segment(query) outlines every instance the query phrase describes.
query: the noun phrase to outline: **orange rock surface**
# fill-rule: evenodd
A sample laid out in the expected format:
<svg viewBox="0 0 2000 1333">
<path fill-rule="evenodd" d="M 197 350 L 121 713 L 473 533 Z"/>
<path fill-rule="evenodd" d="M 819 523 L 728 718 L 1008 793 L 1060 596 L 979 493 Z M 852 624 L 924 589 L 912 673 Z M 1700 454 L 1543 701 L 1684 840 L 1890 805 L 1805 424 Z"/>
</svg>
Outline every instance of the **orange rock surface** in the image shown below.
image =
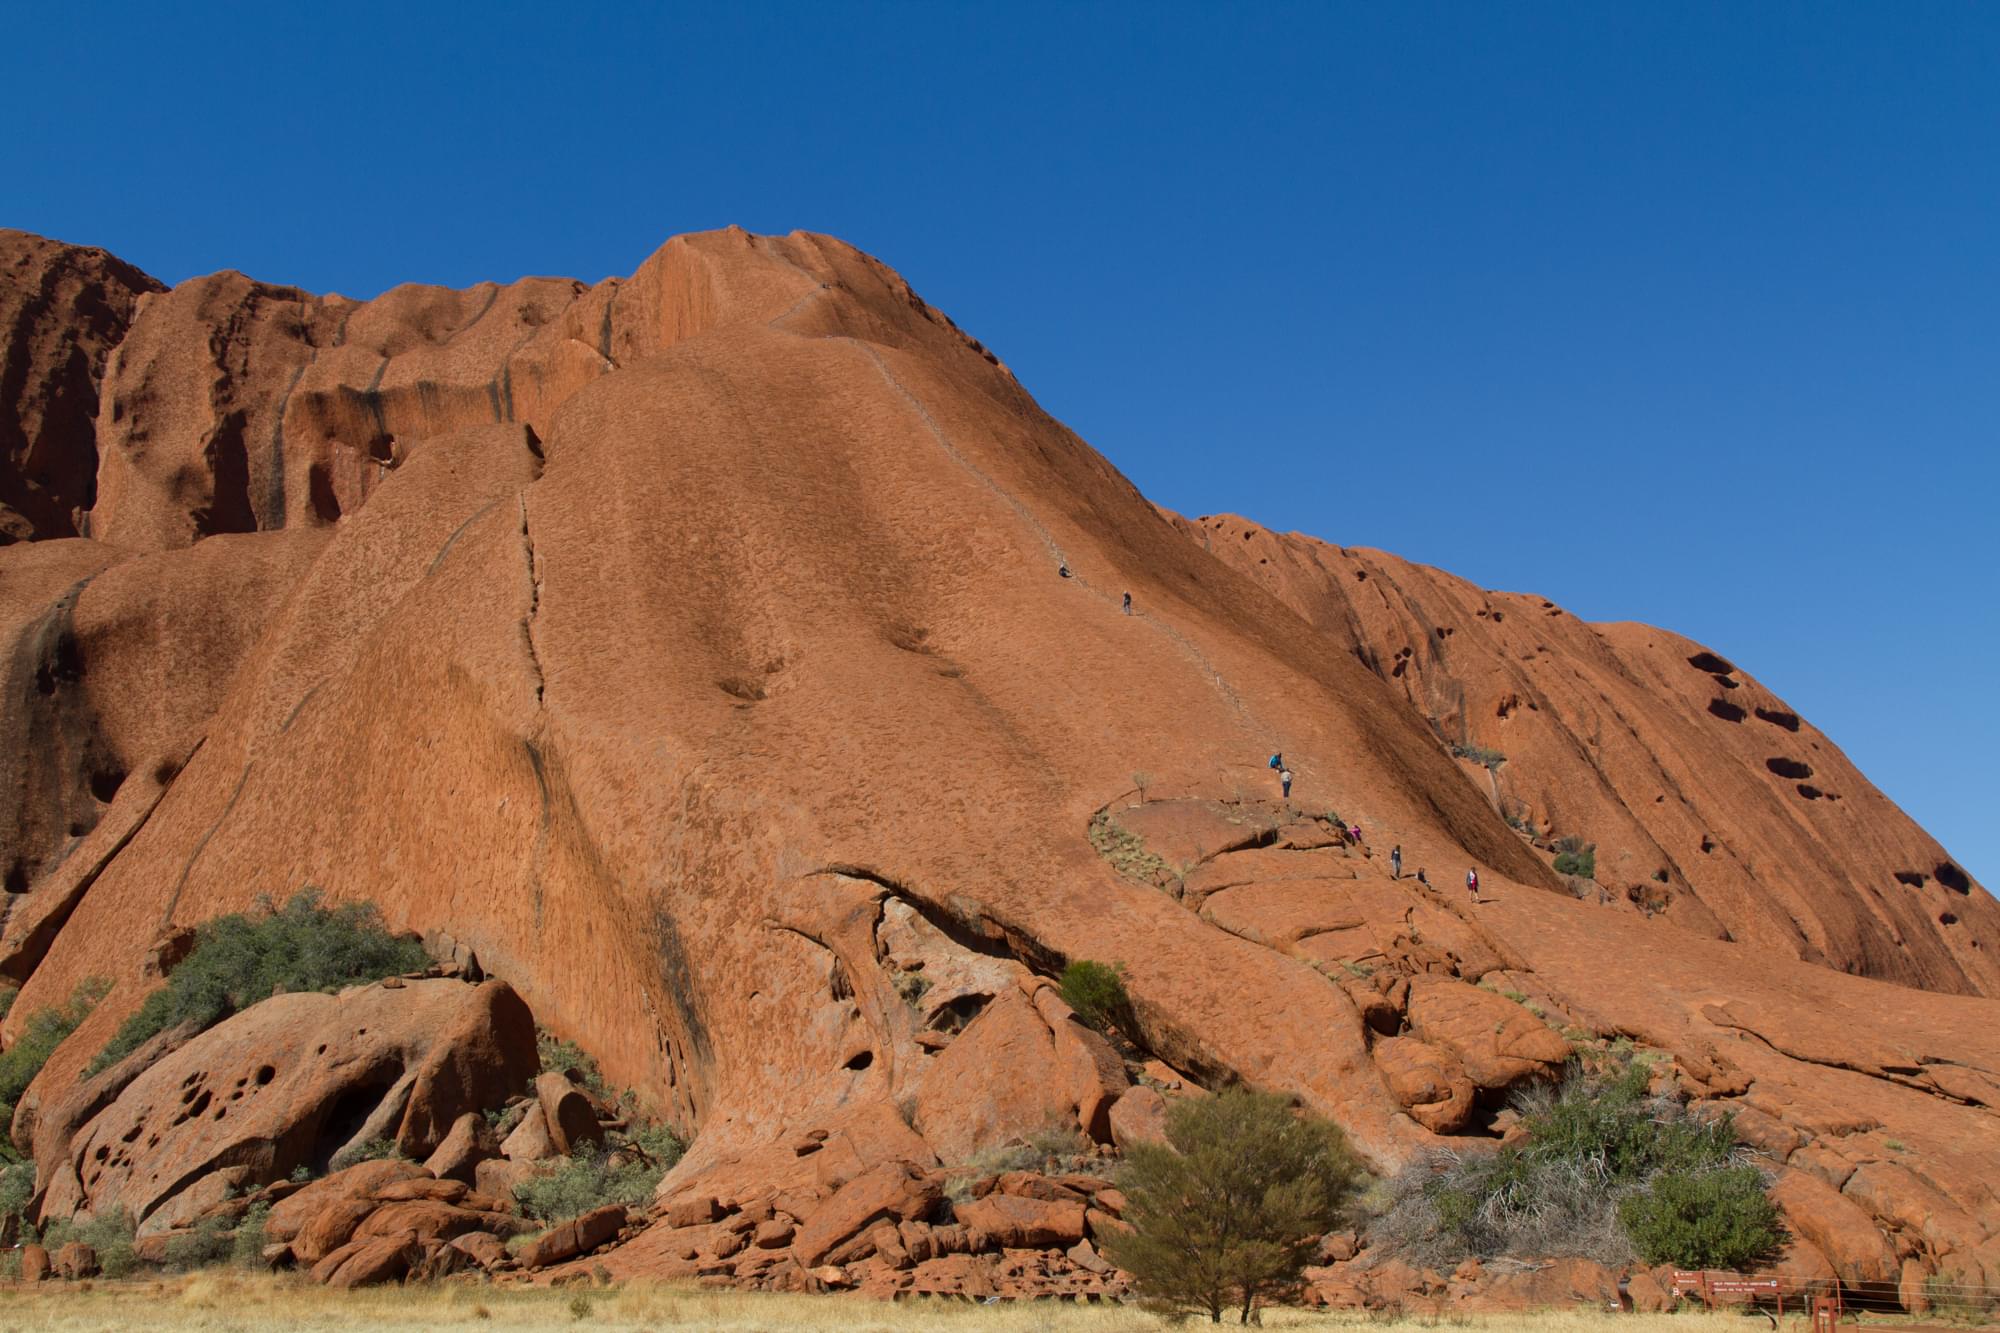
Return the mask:
<svg viewBox="0 0 2000 1333">
<path fill-rule="evenodd" d="M 1506 1086 L 1558 1067 L 1573 1037 L 1632 1037 L 1669 1054 L 1692 1093 L 1750 1111 L 1801 1181 L 1784 1196 L 1832 1265 L 1877 1274 L 1883 1255 L 1849 1235 L 1858 1214 L 1895 1256 L 2000 1277 L 2000 1208 L 1978 1183 L 2000 1167 L 1995 904 L 1818 734 L 1738 668 L 1663 630 L 1586 626 L 1536 599 L 1488 593 L 1386 556 L 1161 513 L 890 269 L 834 239 L 729 230 L 673 239 L 626 280 L 396 289 L 364 304 L 218 274 L 136 299 L 127 327 L 77 320 L 76 345 L 109 344 L 94 419 L 94 497 L 71 536 L 0 549 L 0 632 L 7 644 L 1 972 L 23 985 L 0 1036 L 95 974 L 115 988 L 42 1070 L 30 1097 L 52 1107 L 154 984 L 146 955 L 166 933 L 310 884 L 473 957 L 648 1106 L 696 1135 L 652 1227 L 601 1258 L 607 1268 L 908 1290 L 1098 1282 L 1072 1206 L 971 1208 L 960 1225 L 935 1216 L 941 1169 L 1054 1128 L 1104 1141 L 1157 1133 L 1163 1098 L 1240 1079 L 1336 1117 L 1377 1167 L 1490 1141 Z M 1122 1057 L 1068 1014 L 1050 980 L 1077 957 L 1124 963 L 1137 1047 Z M 318 1258 L 340 1282 L 408 1271 L 442 1252 L 345 1238 Z M 1063 1242 L 1031 1275 L 977 1249 L 973 1227 Z M 57 395 L 20 340 L 6 344 L 8 412 Z M 1598 844 L 1596 883 L 1555 875 L 1547 842 L 1572 833 Z M 42 271 L 12 260 L 51 243 L 2 235 L 0 275 Z M 1286 802 L 1265 757 L 1281 749 L 1297 780 Z M 1451 743 L 1505 753 L 1496 770 L 1452 756 Z M 1949 1228 L 1916 1221 L 1917 1200 L 1949 1206 Z M 1390 873 L 1392 843 L 1435 887 Z M 421 1135 L 425 1151 L 445 1140 L 456 1105 Z"/>
</svg>

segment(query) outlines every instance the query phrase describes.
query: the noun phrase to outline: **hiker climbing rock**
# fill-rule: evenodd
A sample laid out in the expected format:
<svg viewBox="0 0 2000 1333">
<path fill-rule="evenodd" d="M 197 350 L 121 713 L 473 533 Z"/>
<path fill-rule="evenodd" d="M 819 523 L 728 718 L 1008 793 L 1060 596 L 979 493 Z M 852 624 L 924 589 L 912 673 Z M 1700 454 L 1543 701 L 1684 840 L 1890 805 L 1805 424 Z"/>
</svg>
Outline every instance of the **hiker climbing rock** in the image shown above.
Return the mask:
<svg viewBox="0 0 2000 1333">
<path fill-rule="evenodd" d="M 1289 799 L 1293 779 L 1293 775 L 1289 768 L 1282 769 L 1279 774 L 1283 797 Z"/>
<path fill-rule="evenodd" d="M 1390 855 L 1390 862 L 1392 873 L 1392 879 L 1400 879 L 1402 860 L 1402 855 L 1400 844 L 1393 846 Z"/>
<path fill-rule="evenodd" d="M 1129 616 L 1132 612 L 1132 594 L 1128 591 L 1123 594 L 1122 607 L 1123 613 Z"/>
<path fill-rule="evenodd" d="M 1363 837 L 1361 826 L 1356 823 L 1350 825 L 1347 830 L 1348 839 L 1355 845 L 1360 845 Z"/>
<path fill-rule="evenodd" d="M 1470 897 L 1477 901 L 1479 890 L 1479 879 L 1475 869 L 1469 868 L 1466 877 L 1466 885 Z"/>
<path fill-rule="evenodd" d="M 1275 752 L 1270 756 L 1267 766 L 1272 770 L 1276 771 L 1284 769 L 1286 766 L 1281 752 Z"/>
<path fill-rule="evenodd" d="M 1415 876 L 1416 880 L 1424 889 L 1428 890 L 1433 888 L 1428 880 L 1426 870 L 1420 867 Z"/>
</svg>

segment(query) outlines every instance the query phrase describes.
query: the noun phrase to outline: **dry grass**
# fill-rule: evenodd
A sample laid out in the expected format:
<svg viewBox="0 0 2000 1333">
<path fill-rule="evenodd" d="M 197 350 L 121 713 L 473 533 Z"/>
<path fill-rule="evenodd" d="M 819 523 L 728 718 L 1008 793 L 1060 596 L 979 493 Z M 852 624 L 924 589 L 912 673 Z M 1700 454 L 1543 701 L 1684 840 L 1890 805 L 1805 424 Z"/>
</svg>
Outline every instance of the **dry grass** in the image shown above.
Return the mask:
<svg viewBox="0 0 2000 1333">
<path fill-rule="evenodd" d="M 360 1330 L 449 1330 L 466 1333 L 554 1329 L 657 1333 L 692 1329 L 769 1333 L 909 1333 L 934 1329 L 967 1333 L 1148 1333 L 1168 1325 L 1132 1307 L 1023 1303 L 988 1306 L 927 1301 L 890 1304 L 851 1295 L 791 1296 L 711 1291 L 694 1287 L 640 1283 L 605 1289 L 444 1285 L 334 1292 L 297 1278 L 200 1275 L 170 1281 L 0 1288 L 0 1333 L 34 1329 L 78 1333 L 146 1329 L 233 1333 L 280 1329 L 287 1333 Z M 1538 1333 L 1743 1333 L 1743 1319 L 1732 1316 L 1612 1316 L 1581 1310 L 1482 1316 L 1389 1316 L 1352 1312 L 1270 1311 L 1264 1327 L 1298 1330 L 1431 1327 Z"/>
</svg>

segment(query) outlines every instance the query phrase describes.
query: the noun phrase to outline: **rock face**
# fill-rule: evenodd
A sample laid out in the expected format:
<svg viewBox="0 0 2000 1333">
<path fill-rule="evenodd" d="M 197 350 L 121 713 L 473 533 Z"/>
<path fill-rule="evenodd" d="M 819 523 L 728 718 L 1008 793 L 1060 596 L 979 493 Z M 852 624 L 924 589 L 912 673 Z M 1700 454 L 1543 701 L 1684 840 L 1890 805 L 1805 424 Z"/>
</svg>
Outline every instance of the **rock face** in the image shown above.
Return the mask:
<svg viewBox="0 0 2000 1333">
<path fill-rule="evenodd" d="M 1637 624 L 1588 625 L 1542 597 L 1485 591 L 1450 575 L 1382 552 L 1272 532 L 1232 515 L 1175 521 L 1203 548 L 1264 586 L 1340 648 L 1368 666 L 1444 743 L 1505 757 L 1488 771 L 1475 753 L 1460 761 L 1468 777 L 1545 845 L 1566 835 L 1596 843 L 1597 885 L 1633 909 L 1829 967 L 1937 991 L 2000 996 L 2000 958 L 1992 947 L 2000 912 L 1945 851 L 1868 782 L 1829 739 L 1736 664 L 1677 634 Z"/>
<path fill-rule="evenodd" d="M 1242 1079 L 1335 1117 L 1378 1167 L 1488 1143 L 1507 1087 L 1551 1075 L 1577 1037 L 1629 1037 L 1670 1056 L 1673 1075 L 1822 1187 L 1792 1190 L 1798 1233 L 1834 1268 L 1886 1271 L 1849 1225 L 1858 1215 L 1894 1257 L 1968 1272 L 1994 1258 L 1998 1001 L 1994 904 L 1821 737 L 1735 666 L 1659 630 L 1594 626 L 1379 556 L 1161 514 L 888 268 L 833 239 L 726 231 L 674 239 L 625 280 L 399 289 L 360 303 L 215 274 L 73 322 L 73 345 L 106 347 L 91 436 L 36 429 L 95 479 L 82 521 L 0 549 L 0 636 L 6 643 L 0 973 L 23 984 L 0 1038 L 95 974 L 116 984 L 23 1098 L 48 1198 L 80 1206 L 114 1195 L 170 1228 L 253 1176 L 380 1132 L 477 1192 L 498 1195 L 595 1124 L 572 1088 L 544 1086 L 500 1162 L 475 1124 L 485 1069 L 526 1091 L 513 1036 L 468 1063 L 434 1063 L 475 1029 L 519 1034 L 504 993 L 696 1139 L 645 1231 L 579 1263 L 761 1284 L 920 1291 L 1112 1290 L 1083 1244 L 1118 1217 L 1101 1190 L 951 1213 L 944 1183 L 988 1153 L 1089 1155 L 1159 1134 L 1169 1100 Z M 268 1001 L 112 1089 L 80 1079 L 87 1060 L 157 984 L 177 931 L 310 883 L 436 941 L 507 987 L 455 990 L 427 1031 L 335 1017 L 427 988 Z M 330 1281 L 441 1271 L 492 1249 L 448 1234 L 463 1198 L 352 1199 L 307 1240 Z M 1127 1048 L 1077 1022 L 1052 980 L 1076 958 L 1123 963 L 1132 1005 Z M 42 421 L 75 370 L 9 351 L 4 410 Z M 1598 843 L 1596 885 L 1553 873 L 1551 834 Z M 1497 772 L 1451 755 L 1447 741 L 1504 751 Z M 1297 778 L 1286 801 L 1265 761 L 1278 749 Z M 1436 886 L 1390 874 L 1388 845 Z"/>
<path fill-rule="evenodd" d="M 109 354 L 126 337 L 142 296 L 163 291 L 160 283 L 101 250 L 65 245 L 19 231 L 0 229 L 0 543 L 75 536 L 83 530 L 82 519 L 95 505 L 98 461 L 94 441 L 99 410 L 99 391 Z"/>
<path fill-rule="evenodd" d="M 388 1140 L 405 1156 L 422 1158 L 438 1147 L 460 1115 L 498 1104 L 528 1081 L 537 1067 L 533 1018 L 504 981 L 474 987 L 453 980 L 426 980 L 393 989 L 370 985 L 332 996 L 313 993 L 281 995 L 257 1004 L 154 1061 L 98 1112 L 69 1134 L 38 1136 L 35 1147 L 44 1208 L 58 1216 L 124 1207 L 145 1231 L 190 1224 L 201 1209 L 236 1190 L 286 1179 L 300 1166 L 323 1173 L 340 1152 L 376 1139 Z"/>
</svg>

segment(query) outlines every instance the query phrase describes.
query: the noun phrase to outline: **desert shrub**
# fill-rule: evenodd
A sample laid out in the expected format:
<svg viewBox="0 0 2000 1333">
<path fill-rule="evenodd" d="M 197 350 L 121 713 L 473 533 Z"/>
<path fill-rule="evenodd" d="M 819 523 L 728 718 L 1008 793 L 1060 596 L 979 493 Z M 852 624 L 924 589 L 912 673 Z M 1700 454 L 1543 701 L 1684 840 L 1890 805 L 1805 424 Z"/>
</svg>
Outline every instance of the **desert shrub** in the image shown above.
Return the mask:
<svg viewBox="0 0 2000 1333">
<path fill-rule="evenodd" d="M 268 1231 L 269 1205 L 259 1203 L 250 1207 L 232 1234 L 228 1259 L 232 1265 L 243 1268 L 259 1268 L 265 1266 L 262 1251 L 271 1242 Z"/>
<path fill-rule="evenodd" d="M 329 1163 L 329 1171 L 339 1171 L 363 1162 L 393 1158 L 401 1155 L 395 1140 L 383 1137 L 377 1137 L 344 1147 L 335 1153 Z"/>
<path fill-rule="evenodd" d="M 1647 1064 L 1626 1052 L 1607 1073 L 1592 1074 L 1574 1066 L 1560 1087 L 1529 1090 L 1513 1099 L 1526 1135 L 1519 1141 L 1478 1157 L 1444 1153 L 1397 1180 L 1391 1205 L 1375 1226 L 1378 1237 L 1419 1264 L 1448 1266 L 1465 1257 L 1576 1255 L 1615 1265 L 1644 1252 L 1648 1261 L 1700 1266 L 1710 1244 L 1725 1240 L 1739 1250 L 1757 1235 L 1755 1206 L 1737 1203 L 1750 1183 L 1762 1198 L 1762 1178 L 1736 1144 L 1729 1118 L 1700 1119 L 1676 1098 L 1650 1094 Z M 1673 1225 L 1691 1199 L 1729 1200 L 1736 1209 L 1721 1232 Z M 1729 1181 L 1689 1185 L 1719 1175 L 1731 1175 Z"/>
<path fill-rule="evenodd" d="M 103 1275 L 111 1279 L 127 1276 L 141 1266 L 134 1249 L 135 1226 L 129 1213 L 120 1207 L 80 1223 L 70 1219 L 59 1219 L 48 1224 L 42 1236 L 42 1243 L 52 1250 L 71 1241 L 81 1241 L 94 1251 Z"/>
<path fill-rule="evenodd" d="M 276 992 L 329 991 L 423 968 L 428 961 L 419 940 L 389 934 L 372 904 L 358 903 L 322 908 L 318 891 L 306 888 L 278 908 L 264 898 L 255 914 L 231 913 L 201 925 L 192 951 L 172 972 L 166 984 L 153 992 L 90 1064 L 88 1074 L 104 1069 L 161 1031 L 190 1020 L 204 1029 Z"/>
<path fill-rule="evenodd" d="M 1121 874 L 1143 883 L 1159 885 L 1171 882 L 1173 876 L 1170 868 L 1162 857 L 1148 849 L 1142 838 L 1117 824 L 1107 811 L 1099 811 L 1093 818 L 1087 830 L 1089 840 L 1096 851 Z"/>
<path fill-rule="evenodd" d="M 1644 1191 L 1624 1198 L 1619 1207 L 1620 1220 L 1640 1259 L 1650 1265 L 1671 1264 L 1688 1268 L 1747 1269 L 1776 1252 L 1782 1241 L 1777 1210 L 1766 1195 L 1762 1174 L 1754 1167 L 1744 1166 L 1702 1171 L 1667 1171 L 1656 1176 Z"/>
<path fill-rule="evenodd" d="M 1130 1001 L 1124 983 L 1124 968 L 1122 964 L 1108 964 L 1086 959 L 1069 962 L 1060 977 L 1060 992 L 1064 1000 L 1084 1021 L 1101 1030 L 1124 1030 L 1129 1024 L 1131 1014 Z"/>
<path fill-rule="evenodd" d="M 11 1011 L 13 1005 L 19 994 L 19 986 L 9 985 L 0 985 L 0 1020 L 4 1020 Z"/>
<path fill-rule="evenodd" d="M 557 1039 L 547 1031 L 537 1028 L 537 1044 L 541 1073 L 555 1072 L 571 1076 L 601 1102 L 610 1103 L 613 1098 L 594 1059 L 576 1043 Z"/>
<path fill-rule="evenodd" d="M 31 1162 L 14 1162 L 0 1169 L 0 1238 L 11 1232 L 16 1236 L 27 1222 L 26 1210 L 34 1191 L 35 1168 Z"/>
<path fill-rule="evenodd" d="M 172 1272 L 187 1272 L 216 1265 L 230 1258 L 233 1252 L 231 1229 L 225 1219 L 212 1217 L 201 1220 L 194 1228 L 182 1234 L 171 1237 L 165 1247 L 164 1266 Z"/>
<path fill-rule="evenodd" d="M 1491 748 L 1468 744 L 1454 744 L 1450 750 L 1455 757 L 1467 759 L 1494 770 L 1506 762 L 1506 755 Z"/>
<path fill-rule="evenodd" d="M 1996 1305 L 1989 1288 L 1970 1284 L 1960 1270 L 1944 1270 L 1925 1280 L 1924 1295 L 1931 1308 L 1931 1315 L 1950 1323 L 1983 1324 Z"/>
<path fill-rule="evenodd" d="M 28 1017 L 19 1037 L 0 1054 L 0 1160 L 18 1160 L 18 1154 L 5 1135 L 5 1127 L 11 1123 L 18 1100 L 58 1046 L 81 1024 L 109 989 L 109 983 L 100 978 L 88 978 L 77 984 L 65 1005 L 42 1008 Z"/>
<path fill-rule="evenodd" d="M 1236 1309 L 1247 1324 L 1259 1305 L 1296 1287 L 1319 1236 L 1336 1226 L 1364 1176 L 1338 1127 L 1324 1120 L 1296 1115 L 1284 1097 L 1233 1089 L 1208 1098 L 1178 1100 L 1167 1113 L 1167 1144 L 1135 1144 L 1118 1179 L 1129 1203 L 1123 1215 L 1133 1230 L 1103 1238 L 1106 1256 L 1134 1276 L 1143 1299 L 1155 1308 L 1171 1312 L 1199 1311 L 1218 1323 L 1226 1309 Z"/>
<path fill-rule="evenodd" d="M 1084 1170 L 1093 1156 L 1093 1144 L 1073 1123 L 1054 1123 L 1025 1137 L 983 1149 L 947 1172 L 947 1193 L 954 1202 L 964 1202 L 972 1197 L 972 1186 L 980 1180 L 1014 1171 L 1033 1171 L 1048 1175 L 1059 1175 Z"/>
<path fill-rule="evenodd" d="M 1554 860 L 1554 868 L 1557 873 L 1585 878 L 1595 878 L 1595 846 L 1572 836 L 1560 840 L 1557 845 L 1558 850 Z"/>
<path fill-rule="evenodd" d="M 531 1178 L 515 1186 L 515 1197 L 525 1215 L 551 1223 L 571 1218 L 612 1203 L 635 1205 L 649 1201 L 663 1174 L 680 1158 L 685 1146 L 670 1128 L 655 1125 L 628 1136 L 617 1136 L 607 1151 L 587 1142 L 578 1144 L 568 1157 L 558 1159 L 554 1171 Z"/>
</svg>

